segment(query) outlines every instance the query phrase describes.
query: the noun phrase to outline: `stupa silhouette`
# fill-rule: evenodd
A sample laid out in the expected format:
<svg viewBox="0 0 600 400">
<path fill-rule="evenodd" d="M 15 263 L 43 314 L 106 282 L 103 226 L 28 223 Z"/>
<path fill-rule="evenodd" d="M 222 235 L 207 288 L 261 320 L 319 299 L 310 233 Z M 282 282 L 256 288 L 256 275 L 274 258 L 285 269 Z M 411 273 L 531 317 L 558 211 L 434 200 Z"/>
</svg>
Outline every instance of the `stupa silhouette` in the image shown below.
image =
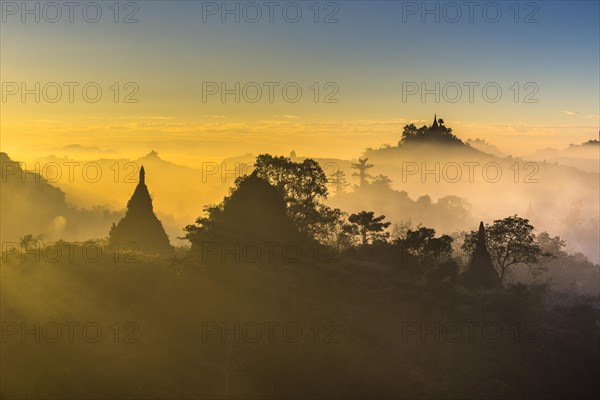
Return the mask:
<svg viewBox="0 0 600 400">
<path fill-rule="evenodd" d="M 477 234 L 477 239 L 474 251 L 468 269 L 462 274 L 461 279 L 464 286 L 471 287 L 494 288 L 501 284 L 500 279 L 491 261 L 487 246 L 483 222 L 480 222 L 479 230 Z"/>
<path fill-rule="evenodd" d="M 113 224 L 109 234 L 109 241 L 110 245 L 119 244 L 119 249 L 123 249 L 129 244 L 133 243 L 141 252 L 149 254 L 170 255 L 174 254 L 174 249 L 171 245 L 167 235 L 160 221 L 153 212 L 152 200 L 145 182 L 145 171 L 143 165 L 140 170 L 138 184 L 132 196 L 127 204 L 127 210 L 125 216 L 121 219 L 117 225 Z"/>
</svg>

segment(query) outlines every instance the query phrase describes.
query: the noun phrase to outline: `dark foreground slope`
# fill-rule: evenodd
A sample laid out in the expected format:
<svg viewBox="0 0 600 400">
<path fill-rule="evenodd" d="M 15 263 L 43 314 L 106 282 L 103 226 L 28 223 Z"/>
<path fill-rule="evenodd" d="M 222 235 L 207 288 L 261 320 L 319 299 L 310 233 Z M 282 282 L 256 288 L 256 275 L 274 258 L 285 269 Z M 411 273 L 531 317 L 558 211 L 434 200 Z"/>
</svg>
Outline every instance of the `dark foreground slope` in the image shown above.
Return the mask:
<svg viewBox="0 0 600 400">
<path fill-rule="evenodd" d="M 559 295 L 540 287 L 519 286 L 483 292 L 467 291 L 452 283 L 424 284 L 401 265 L 396 268 L 341 259 L 326 263 L 273 265 L 266 262 L 249 265 L 210 265 L 120 254 L 114 255 L 106 248 L 98 262 L 86 262 L 76 246 L 73 261 L 63 258 L 54 263 L 30 258 L 23 264 L 19 255 L 7 256 L 1 267 L 2 316 L 1 393 L 3 398 L 433 398 L 598 398 L 598 307 L 590 300 Z"/>
</svg>

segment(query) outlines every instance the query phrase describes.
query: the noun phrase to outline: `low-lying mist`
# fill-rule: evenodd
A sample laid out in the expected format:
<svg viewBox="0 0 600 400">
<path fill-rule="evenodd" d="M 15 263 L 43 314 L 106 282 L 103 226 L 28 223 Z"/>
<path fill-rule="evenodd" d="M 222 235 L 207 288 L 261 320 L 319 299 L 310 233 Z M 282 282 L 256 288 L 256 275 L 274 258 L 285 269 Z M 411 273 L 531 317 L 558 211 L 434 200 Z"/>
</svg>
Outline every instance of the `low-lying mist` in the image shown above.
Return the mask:
<svg viewBox="0 0 600 400">
<path fill-rule="evenodd" d="M 357 160 L 317 159 L 330 181 L 328 203 L 348 213 L 370 210 L 383 215 L 394 224 L 409 220 L 415 225 L 424 224 L 444 233 L 472 230 L 480 220 L 489 221 L 516 213 L 530 219 L 538 231 L 546 231 L 562 237 L 572 251 L 584 253 L 593 262 L 599 262 L 599 173 L 558 162 L 495 156 L 465 145 L 417 144 L 409 146 L 388 146 L 378 149 L 369 149 L 359 158 L 374 166 L 366 171 L 369 176 L 362 186 L 352 165 Z M 145 156 L 133 160 L 108 158 L 89 161 L 54 156 L 26 161 L 22 167 L 33 172 L 17 177 L 11 168 L 3 170 L 3 178 L 28 182 L 23 187 L 31 188 L 34 183 L 43 184 L 35 171 L 47 180 L 43 194 L 43 206 L 26 194 L 29 189 L 3 191 L 3 204 L 18 203 L 24 215 L 15 219 L 4 213 L 2 231 L 6 238 L 12 240 L 24 234 L 45 234 L 48 238 L 76 240 L 104 237 L 112 223 L 118 221 L 135 187 L 140 166 L 144 165 L 156 213 L 162 221 L 173 245 L 181 245 L 182 228 L 202 215 L 204 206 L 220 201 L 238 177 L 251 173 L 255 157 L 250 154 L 217 162 L 206 162 L 197 167 L 179 165 L 163 159 L 153 151 Z M 572 157 L 590 161 L 595 151 L 598 157 L 598 144 L 589 143 L 564 150 Z M 339 170 L 345 175 L 343 185 L 336 184 L 333 176 Z M 292 155 L 292 159 L 301 160 L 308 158 Z"/>
</svg>

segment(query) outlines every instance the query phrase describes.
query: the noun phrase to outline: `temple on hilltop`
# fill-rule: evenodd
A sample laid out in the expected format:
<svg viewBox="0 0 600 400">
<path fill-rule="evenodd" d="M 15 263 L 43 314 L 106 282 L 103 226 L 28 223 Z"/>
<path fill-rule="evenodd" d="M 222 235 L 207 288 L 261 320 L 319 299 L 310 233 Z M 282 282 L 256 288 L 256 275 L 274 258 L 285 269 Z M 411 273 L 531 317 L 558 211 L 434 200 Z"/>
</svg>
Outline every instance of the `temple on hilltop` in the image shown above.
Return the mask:
<svg viewBox="0 0 600 400">
<path fill-rule="evenodd" d="M 442 130 L 442 128 L 445 128 L 443 119 L 437 119 L 437 114 L 434 114 L 433 124 L 432 125 L 429 129 L 430 130 Z"/>
<path fill-rule="evenodd" d="M 453 134 L 452 128 L 446 126 L 443 119 L 438 119 L 435 113 L 432 125 L 424 125 L 418 128 L 413 124 L 405 125 L 402 133 L 402 137 L 398 144 L 399 147 L 406 145 L 417 144 L 453 145 L 470 149 L 470 147 L 465 145 L 458 137 Z"/>
<path fill-rule="evenodd" d="M 472 288 L 483 288 L 490 289 L 501 285 L 501 281 L 492 263 L 487 247 L 485 232 L 483 222 L 480 222 L 479 230 L 477 234 L 477 238 L 475 248 L 468 268 L 461 276 L 462 285 Z"/>
<path fill-rule="evenodd" d="M 135 248 L 141 252 L 149 254 L 156 254 L 166 256 L 174 254 L 174 249 L 170 243 L 167 235 L 160 221 L 153 212 L 152 199 L 145 182 L 145 171 L 142 165 L 139 175 L 139 181 L 133 194 L 127 204 L 127 210 L 125 215 L 115 226 L 114 222 L 109 233 L 109 243 L 112 245 L 118 245 L 119 250 L 123 250 Z"/>
</svg>

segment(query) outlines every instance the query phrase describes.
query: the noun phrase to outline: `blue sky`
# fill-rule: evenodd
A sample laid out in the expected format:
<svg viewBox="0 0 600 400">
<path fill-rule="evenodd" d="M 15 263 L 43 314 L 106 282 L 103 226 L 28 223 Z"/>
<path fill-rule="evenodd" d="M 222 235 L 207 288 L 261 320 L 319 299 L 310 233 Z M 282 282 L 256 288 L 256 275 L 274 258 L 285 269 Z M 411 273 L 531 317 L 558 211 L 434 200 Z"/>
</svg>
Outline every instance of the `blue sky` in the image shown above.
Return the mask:
<svg viewBox="0 0 600 400">
<path fill-rule="evenodd" d="M 600 11 L 598 1 L 476 2 L 471 23 L 464 2 L 339 1 L 318 3 L 319 23 L 314 22 L 315 1 L 296 1 L 287 15 L 293 17 L 296 4 L 304 13 L 296 24 L 284 19 L 281 8 L 291 2 L 278 2 L 272 24 L 268 20 L 268 9 L 259 1 L 263 16 L 257 23 L 234 22 L 231 14 L 223 24 L 219 15 L 208 15 L 203 23 L 203 7 L 222 6 L 223 2 L 177 1 L 138 1 L 136 10 L 122 1 L 120 19 L 133 10 L 139 23 L 114 23 L 110 2 L 99 2 L 104 13 L 99 23 L 88 23 L 76 11 L 75 22 L 40 23 L 20 22 L 19 16 L 7 15 L 2 25 L 2 81 L 138 81 L 142 100 L 136 108 L 105 105 L 48 105 L 10 104 L 5 108 L 9 122 L 3 125 L 3 139 L 16 140 L 20 118 L 34 114 L 42 118 L 56 117 L 73 122 L 84 117 L 105 118 L 108 126 L 116 119 L 134 115 L 161 116 L 187 122 L 200 122 L 208 116 L 225 116 L 229 122 L 248 123 L 284 115 L 296 116 L 303 122 L 338 121 L 350 124 L 354 121 L 429 120 L 435 111 L 470 135 L 496 139 L 505 147 L 515 146 L 516 136 L 537 136 L 540 147 L 544 147 L 541 130 L 547 127 L 548 145 L 559 146 L 593 137 L 598 132 Z M 234 104 L 200 102 L 202 81 L 226 82 L 300 82 L 306 93 L 312 82 L 334 82 L 339 88 L 337 104 L 316 104 L 306 100 L 293 105 L 283 101 Z M 404 82 L 435 84 L 479 82 L 473 103 L 468 101 L 465 86 L 460 101 L 435 103 L 430 95 L 423 103 L 417 95 L 401 100 Z M 484 101 L 480 87 L 495 81 L 504 92 L 497 104 Z M 538 103 L 522 103 L 528 81 L 536 84 Z M 438 23 L 431 14 L 423 24 L 420 7 L 440 10 Z M 499 7 L 502 15 L 495 24 L 486 19 L 482 10 L 485 6 L 491 19 Z M 454 17 L 457 4 L 463 14 L 455 24 L 446 19 Z M 500 126 L 511 126 L 510 134 L 498 138 Z M 324 17 L 332 12 L 338 23 L 323 23 Z M 389 135 L 376 136 L 374 145 L 388 140 Z M 519 102 L 513 101 L 515 81 L 519 90 Z M 527 16 L 538 22 L 523 23 Z M 520 13 L 515 23 L 515 4 Z M 234 8 L 236 2 L 227 2 L 227 7 Z M 249 2 L 239 2 L 240 10 Z"/>
</svg>

